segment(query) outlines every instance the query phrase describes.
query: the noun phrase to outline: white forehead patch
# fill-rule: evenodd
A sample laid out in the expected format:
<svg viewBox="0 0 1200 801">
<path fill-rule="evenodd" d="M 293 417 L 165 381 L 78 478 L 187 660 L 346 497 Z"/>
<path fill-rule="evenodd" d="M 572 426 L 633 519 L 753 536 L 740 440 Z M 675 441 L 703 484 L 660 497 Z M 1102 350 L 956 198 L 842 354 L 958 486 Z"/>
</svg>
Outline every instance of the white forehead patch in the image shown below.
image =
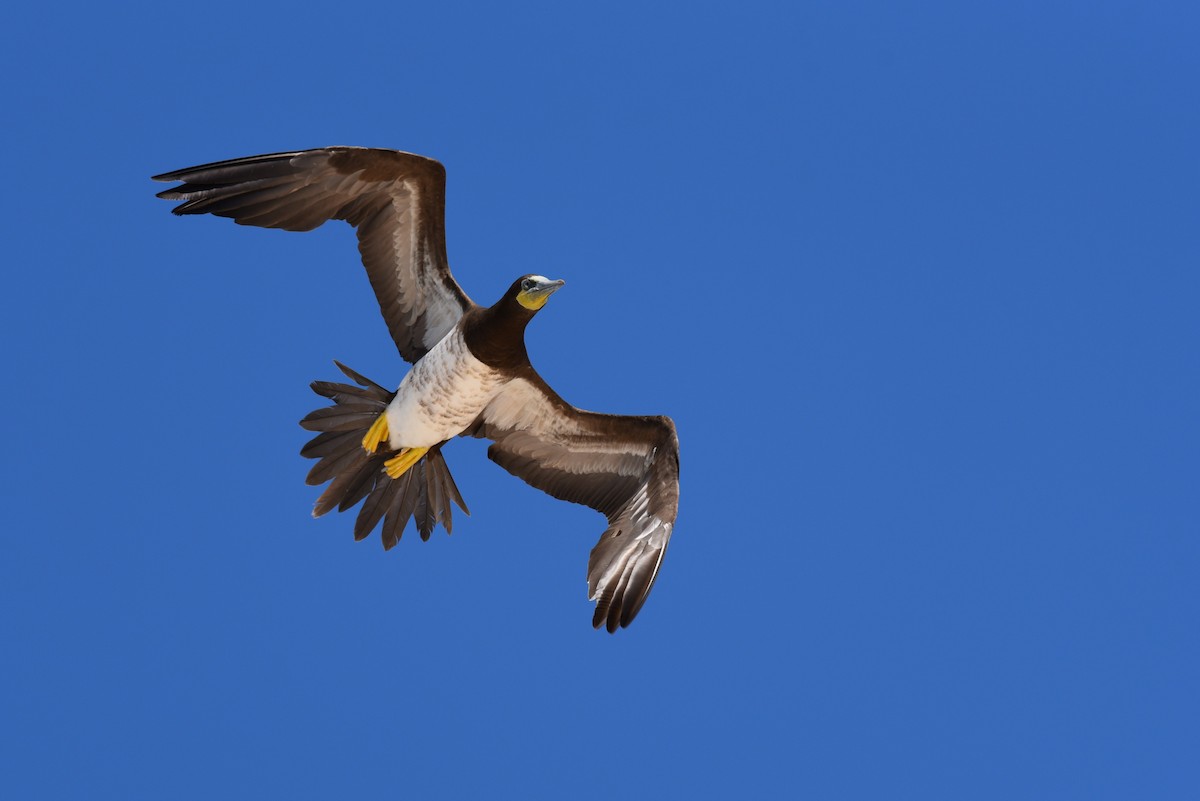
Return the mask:
<svg viewBox="0 0 1200 801">
<path fill-rule="evenodd" d="M 549 279 L 543 276 L 539 275 L 531 275 L 530 278 L 532 280 L 539 283 L 548 283 Z"/>
</svg>

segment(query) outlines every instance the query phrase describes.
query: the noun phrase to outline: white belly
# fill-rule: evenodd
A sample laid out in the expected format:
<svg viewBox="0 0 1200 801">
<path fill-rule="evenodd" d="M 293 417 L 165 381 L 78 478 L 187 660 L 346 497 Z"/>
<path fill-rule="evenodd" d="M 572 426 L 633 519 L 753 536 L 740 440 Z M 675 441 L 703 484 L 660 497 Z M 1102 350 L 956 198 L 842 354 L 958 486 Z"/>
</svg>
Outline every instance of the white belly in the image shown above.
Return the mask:
<svg viewBox="0 0 1200 801">
<path fill-rule="evenodd" d="M 469 352 L 459 329 L 455 328 L 415 365 L 402 381 L 388 409 L 389 444 L 392 448 L 429 447 L 460 434 L 472 423 L 501 387 L 502 377 L 498 371 L 482 363 Z"/>
</svg>

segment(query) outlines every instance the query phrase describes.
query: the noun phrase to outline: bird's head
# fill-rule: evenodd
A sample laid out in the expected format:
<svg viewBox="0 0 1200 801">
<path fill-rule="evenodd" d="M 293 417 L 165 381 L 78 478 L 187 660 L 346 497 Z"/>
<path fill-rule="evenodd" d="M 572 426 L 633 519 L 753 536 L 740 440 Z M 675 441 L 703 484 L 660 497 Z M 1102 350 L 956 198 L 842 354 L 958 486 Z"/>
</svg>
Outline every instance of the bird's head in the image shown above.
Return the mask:
<svg viewBox="0 0 1200 801">
<path fill-rule="evenodd" d="M 552 294 L 565 284 L 564 280 L 551 280 L 539 275 L 530 274 L 517 279 L 510 288 L 506 296 L 513 299 L 525 309 L 534 312 L 541 309 Z"/>
</svg>

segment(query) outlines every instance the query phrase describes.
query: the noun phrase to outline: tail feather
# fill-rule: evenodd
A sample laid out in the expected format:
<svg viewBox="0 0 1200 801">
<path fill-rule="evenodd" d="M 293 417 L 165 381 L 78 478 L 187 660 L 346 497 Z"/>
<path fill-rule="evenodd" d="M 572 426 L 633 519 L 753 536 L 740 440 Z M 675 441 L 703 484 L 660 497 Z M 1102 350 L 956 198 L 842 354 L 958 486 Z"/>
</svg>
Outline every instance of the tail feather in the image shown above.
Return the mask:
<svg viewBox="0 0 1200 801">
<path fill-rule="evenodd" d="M 362 459 L 355 454 L 349 454 L 341 459 L 331 462 L 331 468 L 339 471 L 323 478 L 322 481 L 333 479 L 318 499 L 314 507 L 313 516 L 319 517 L 337 507 L 341 507 L 350 497 L 359 492 L 362 484 L 370 481 L 373 470 L 382 470 L 382 460 L 373 465 L 369 456 L 364 450 Z M 312 481 L 310 471 L 310 484 L 321 483 Z M 317 467 L 331 460 L 325 459 Z"/>
<path fill-rule="evenodd" d="M 355 541 L 365 539 L 375 528 L 390 506 L 392 495 L 397 490 L 397 485 L 389 480 L 388 484 L 380 491 L 375 491 L 376 485 L 372 488 L 362 506 L 356 519 L 354 530 Z M 384 474 L 382 479 L 377 477 L 376 481 L 381 482 L 388 477 Z"/>
<path fill-rule="evenodd" d="M 323 432 L 311 440 L 301 449 L 301 455 L 307 458 L 319 458 L 340 452 L 344 449 L 346 443 L 354 439 L 356 432 Z"/>
<path fill-rule="evenodd" d="M 413 519 L 423 541 L 427 541 L 436 523 L 436 517 L 432 514 L 433 510 L 429 500 L 429 490 L 427 478 L 428 470 L 421 470 L 415 478 L 415 499 L 413 511 Z"/>
<path fill-rule="evenodd" d="M 367 390 L 376 392 L 389 397 L 389 401 L 394 394 L 382 386 L 360 374 L 335 359 L 334 364 L 348 377 Z M 357 388 L 351 387 L 351 390 L 357 392 Z"/>
<path fill-rule="evenodd" d="M 361 447 L 362 438 L 375 420 L 386 408 L 395 394 L 335 361 L 339 369 L 359 385 L 320 381 L 312 382 L 314 392 L 333 401 L 333 405 L 316 410 L 301 420 L 302 427 L 319 433 L 302 448 L 300 455 L 318 460 L 305 479 L 311 486 L 330 482 L 316 502 L 313 514 L 318 517 L 334 509 L 345 511 L 363 501 L 354 526 L 355 540 L 365 539 L 383 520 L 382 537 L 385 549 L 390 549 L 398 542 L 409 520 L 413 519 L 422 539 L 427 541 L 439 523 L 450 533 L 452 529 L 451 501 L 470 514 L 446 464 L 440 445 L 430 449 L 422 460 L 397 479 L 390 478 L 383 469 L 384 462 L 397 452 L 386 448 L 370 454 Z"/>
<path fill-rule="evenodd" d="M 343 478 L 353 469 L 356 473 L 363 465 L 358 463 L 366 461 L 365 457 L 369 456 L 358 443 L 354 443 L 362 453 L 362 457 L 357 453 L 346 446 L 351 444 L 345 442 L 343 450 L 320 459 L 311 469 L 306 477 L 306 483 L 312 486 L 318 486 L 337 478 Z"/>
<path fill-rule="evenodd" d="M 417 491 L 415 478 L 419 472 L 416 465 L 398 479 L 392 481 L 400 485 L 393 494 L 393 498 L 385 517 L 381 533 L 385 551 L 396 545 L 411 516 L 416 503 Z"/>
<path fill-rule="evenodd" d="M 445 523 L 448 534 L 450 530 L 450 505 L 452 501 L 469 514 L 464 500 L 443 458 L 428 460 L 428 469 L 436 473 L 435 483 L 439 486 L 441 502 L 445 517 Z"/>
<path fill-rule="evenodd" d="M 340 432 L 360 429 L 366 431 L 377 417 L 377 413 L 355 409 L 344 409 L 337 406 L 316 409 L 300 421 L 300 425 L 307 430 L 325 432 Z"/>
<path fill-rule="evenodd" d="M 365 470 L 357 473 L 357 480 L 349 486 L 344 496 L 338 506 L 338 511 L 343 512 L 348 510 L 364 499 L 375 488 L 375 472 L 382 472 L 382 465 L 377 471 Z"/>
</svg>

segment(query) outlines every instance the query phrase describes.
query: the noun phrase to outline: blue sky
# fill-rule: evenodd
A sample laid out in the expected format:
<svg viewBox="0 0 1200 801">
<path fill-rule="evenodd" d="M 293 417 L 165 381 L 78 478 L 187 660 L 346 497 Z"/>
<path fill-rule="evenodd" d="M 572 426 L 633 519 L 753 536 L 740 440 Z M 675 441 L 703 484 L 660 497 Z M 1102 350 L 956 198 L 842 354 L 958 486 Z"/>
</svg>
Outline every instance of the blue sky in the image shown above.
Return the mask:
<svg viewBox="0 0 1200 801">
<path fill-rule="evenodd" d="M 1189 3 L 879 3 L 543 5 L 380 4 L 367 11 L 221 2 L 11 10 L 1 37 L 7 287 L 0 300 L 7 378 L 4 555 L 0 562 L 0 794 L 7 798 L 446 798 L 1195 799 L 1200 791 L 1198 392 L 1200 13 Z M 307 382 L 334 376 L 335 357 L 388 385 L 403 377 L 345 225 L 297 235 L 170 215 L 149 175 L 205 161 L 336 143 L 393 147 L 431 155 L 447 165 L 450 263 L 469 294 L 488 303 L 525 271 L 569 281 L 528 330 L 533 362 L 563 396 L 586 409 L 672 415 L 682 442 L 682 504 L 674 540 L 655 590 L 634 626 L 613 636 L 592 630 L 583 574 L 604 519 L 531 490 L 486 460 L 484 442 L 453 442 L 446 457 L 474 514 L 425 544 L 410 531 L 394 551 L 352 540 L 349 515 L 313 519 L 298 419 L 319 403 Z"/>
</svg>

